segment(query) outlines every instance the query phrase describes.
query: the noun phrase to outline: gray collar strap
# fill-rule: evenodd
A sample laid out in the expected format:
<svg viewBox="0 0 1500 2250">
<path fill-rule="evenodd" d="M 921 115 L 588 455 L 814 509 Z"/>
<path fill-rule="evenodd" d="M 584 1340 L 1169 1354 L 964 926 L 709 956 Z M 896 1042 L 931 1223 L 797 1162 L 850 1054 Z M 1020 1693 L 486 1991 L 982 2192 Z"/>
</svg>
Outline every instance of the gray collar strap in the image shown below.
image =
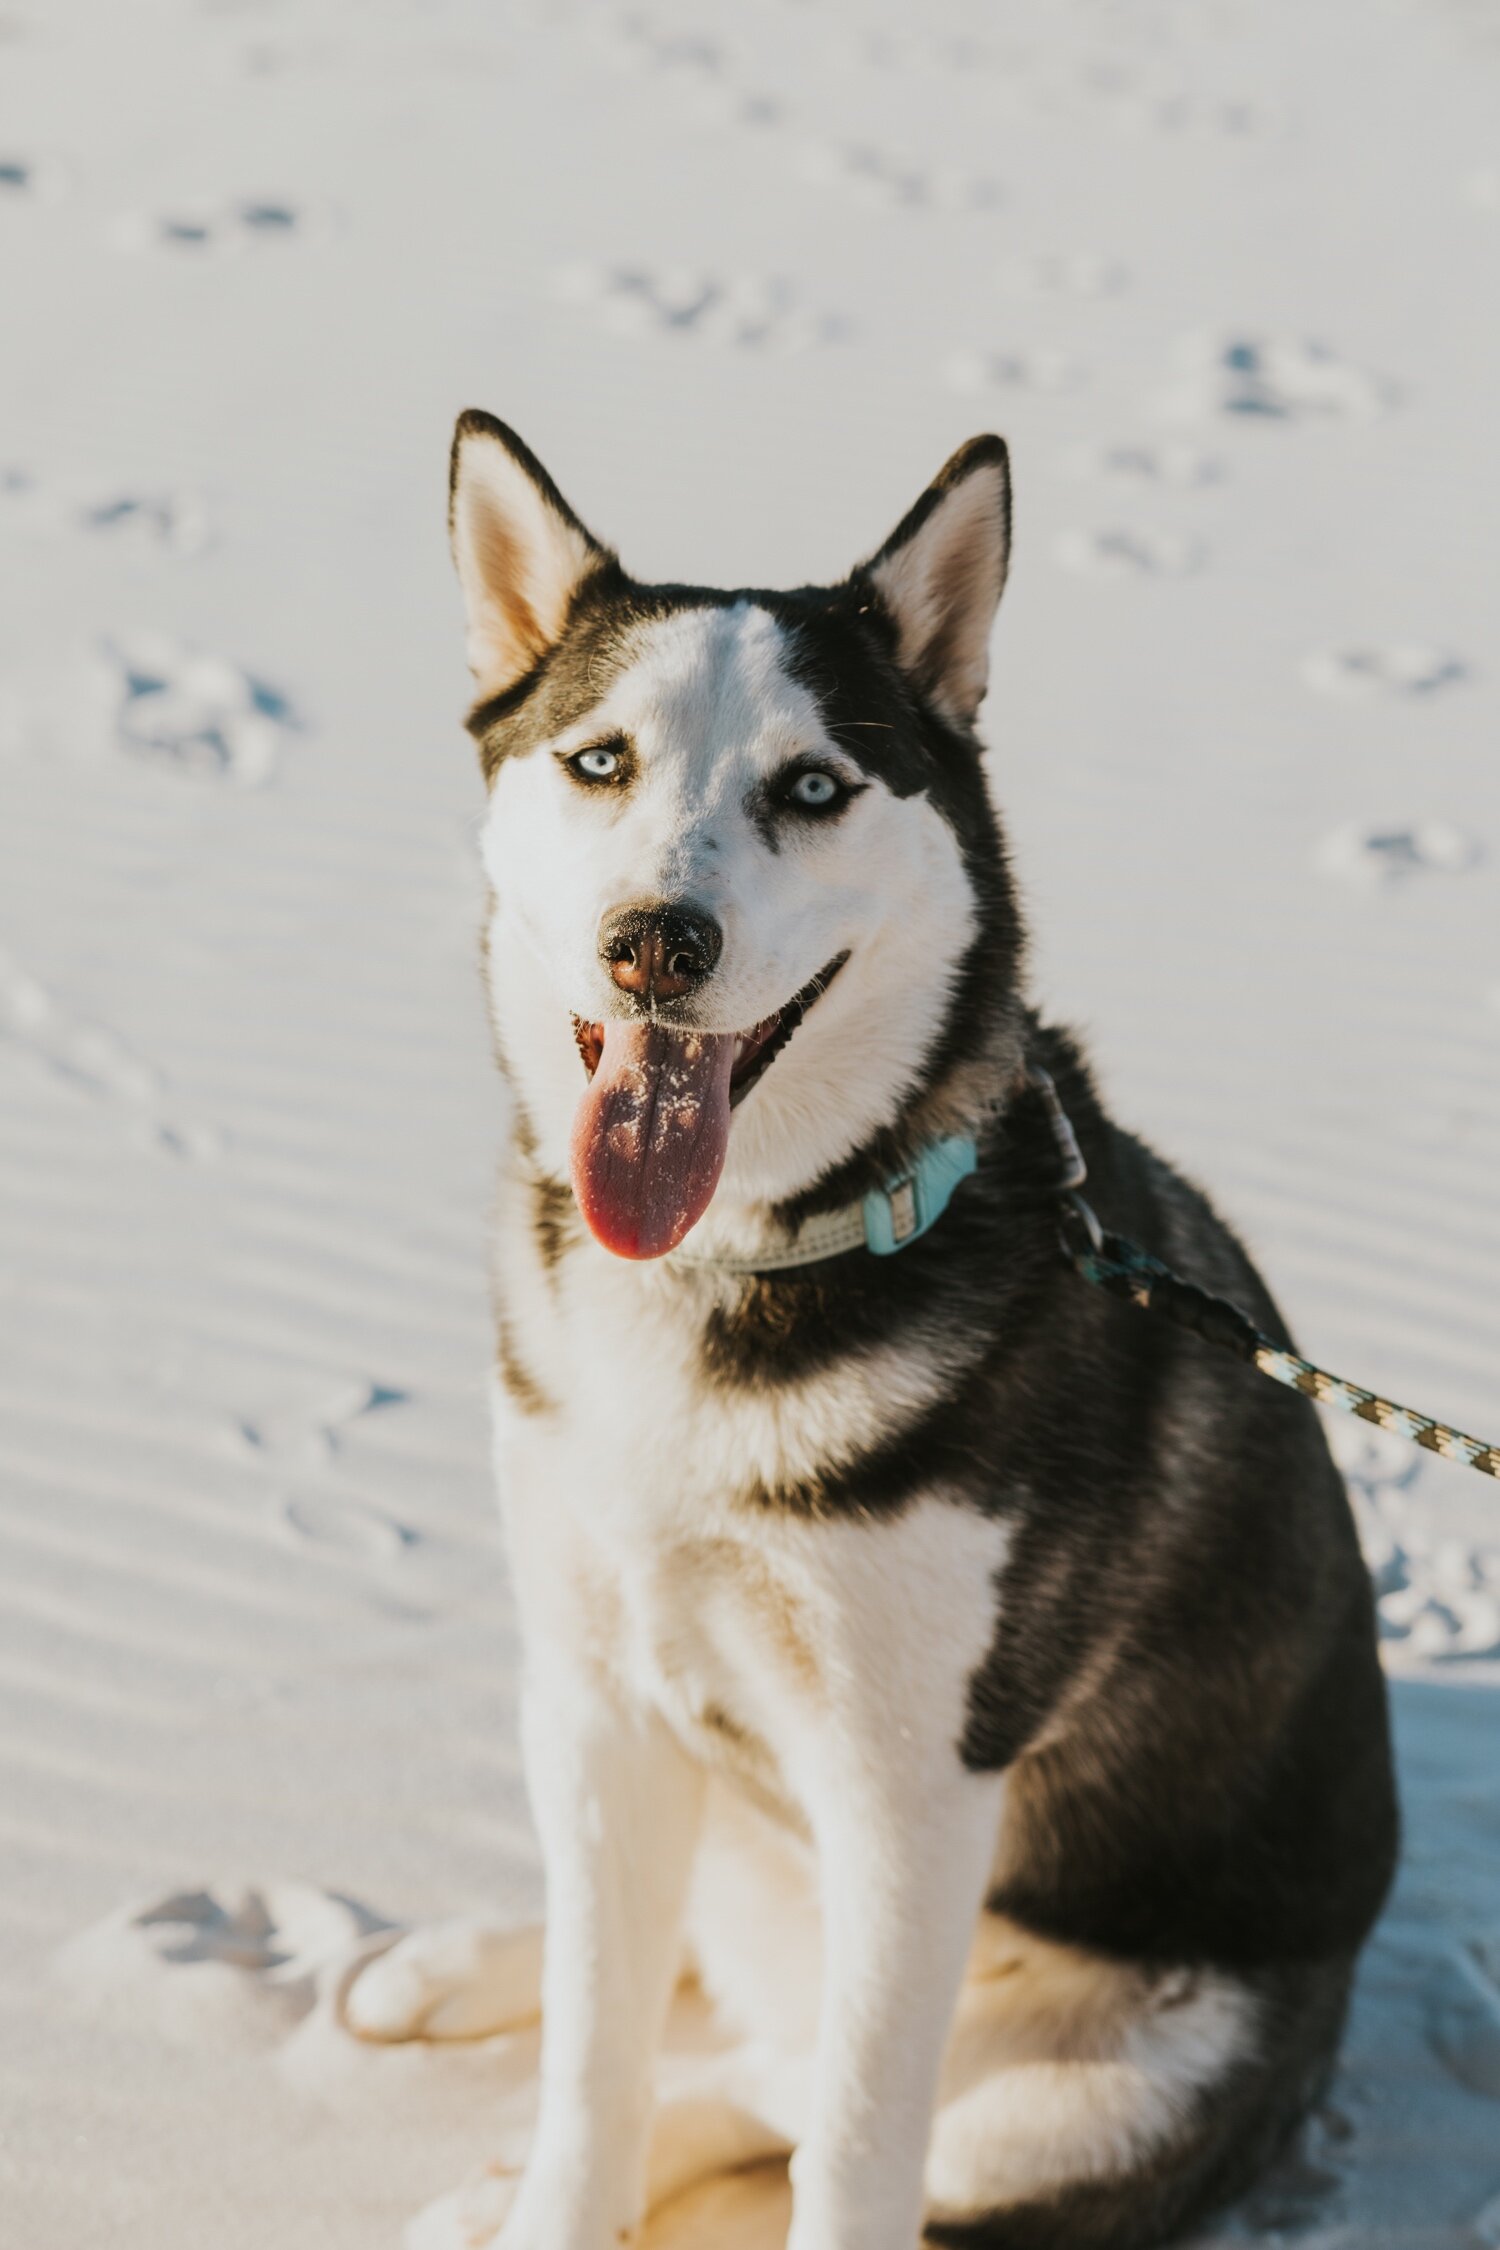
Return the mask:
<svg viewBox="0 0 1500 2250">
<path fill-rule="evenodd" d="M 953 1136 L 929 1144 L 908 1167 L 852 1204 L 807 1219 L 794 1233 L 776 1232 L 755 1248 L 741 1252 L 698 1250 L 686 1245 L 668 1254 L 672 1266 L 730 1274 L 749 1275 L 806 1266 L 861 1247 L 878 1256 L 891 1256 L 922 1237 L 943 1214 L 957 1188 L 977 1167 L 977 1146 L 970 1136 Z"/>
</svg>

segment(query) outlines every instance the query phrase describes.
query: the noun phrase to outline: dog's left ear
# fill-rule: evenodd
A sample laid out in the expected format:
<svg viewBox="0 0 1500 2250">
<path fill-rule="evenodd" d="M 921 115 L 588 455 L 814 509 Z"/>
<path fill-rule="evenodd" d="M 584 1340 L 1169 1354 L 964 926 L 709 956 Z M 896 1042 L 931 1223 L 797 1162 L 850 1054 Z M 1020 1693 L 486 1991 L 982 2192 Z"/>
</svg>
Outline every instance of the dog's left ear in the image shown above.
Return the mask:
<svg viewBox="0 0 1500 2250">
<path fill-rule="evenodd" d="M 989 633 L 1007 574 L 1010 544 L 1011 492 L 1007 446 L 997 435 L 981 435 L 959 448 L 877 553 L 853 573 L 854 583 L 872 586 L 895 630 L 897 661 L 944 716 L 964 727 L 973 722 L 987 689 Z"/>
<path fill-rule="evenodd" d="M 483 700 L 501 693 L 529 673 L 561 636 L 577 592 L 591 574 L 613 558 L 579 520 L 541 464 L 513 431 L 488 413 L 472 408 L 459 417 L 453 443 L 450 480 L 450 530 L 454 557 L 465 602 L 468 658 Z"/>
</svg>

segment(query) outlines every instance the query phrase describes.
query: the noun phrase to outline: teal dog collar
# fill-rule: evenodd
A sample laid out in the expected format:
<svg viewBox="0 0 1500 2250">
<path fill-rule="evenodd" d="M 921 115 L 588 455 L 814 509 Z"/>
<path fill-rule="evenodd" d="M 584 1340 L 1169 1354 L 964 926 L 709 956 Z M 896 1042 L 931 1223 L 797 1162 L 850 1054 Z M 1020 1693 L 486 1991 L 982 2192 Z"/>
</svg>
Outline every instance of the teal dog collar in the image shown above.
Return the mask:
<svg viewBox="0 0 1500 2250">
<path fill-rule="evenodd" d="M 795 1234 L 775 1236 L 753 1251 L 716 1253 L 684 1246 L 668 1255 L 672 1265 L 736 1274 L 753 1274 L 800 1267 L 862 1247 L 877 1256 L 892 1256 L 923 1236 L 943 1214 L 960 1184 L 977 1169 L 977 1143 L 969 1136 L 952 1136 L 928 1145 L 911 1165 L 851 1205 L 807 1220 Z"/>
</svg>

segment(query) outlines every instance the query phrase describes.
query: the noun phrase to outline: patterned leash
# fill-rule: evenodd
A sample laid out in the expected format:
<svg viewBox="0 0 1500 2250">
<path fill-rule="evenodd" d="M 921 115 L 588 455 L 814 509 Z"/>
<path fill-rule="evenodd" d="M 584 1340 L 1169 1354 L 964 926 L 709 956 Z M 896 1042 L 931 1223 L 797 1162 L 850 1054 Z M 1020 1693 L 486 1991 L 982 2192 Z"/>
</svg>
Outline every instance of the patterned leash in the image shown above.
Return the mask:
<svg viewBox="0 0 1500 2250">
<path fill-rule="evenodd" d="M 1062 1250 L 1076 1271 L 1091 1284 L 1142 1309 L 1154 1312 L 1253 1365 L 1272 1381 L 1400 1435 L 1445 1458 L 1500 1480 L 1500 1449 L 1367 1391 L 1272 1343 L 1237 1307 L 1185 1280 L 1136 1244 L 1105 1230 L 1080 1191 L 1088 1175 L 1074 1132 L 1050 1075 L 1035 1066 L 1028 1073 L 1046 1108 L 1064 1172 L 1058 1184 Z"/>
</svg>

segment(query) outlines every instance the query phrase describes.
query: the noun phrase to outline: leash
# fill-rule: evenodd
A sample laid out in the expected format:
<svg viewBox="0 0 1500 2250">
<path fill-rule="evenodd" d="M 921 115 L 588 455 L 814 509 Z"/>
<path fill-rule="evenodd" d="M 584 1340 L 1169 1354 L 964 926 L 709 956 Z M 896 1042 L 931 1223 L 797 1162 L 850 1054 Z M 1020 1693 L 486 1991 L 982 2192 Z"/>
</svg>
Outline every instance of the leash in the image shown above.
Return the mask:
<svg viewBox="0 0 1500 2250">
<path fill-rule="evenodd" d="M 1500 1481 L 1500 1449 L 1335 1376 L 1268 1339 L 1236 1305 L 1189 1282 L 1137 1244 L 1106 1230 L 1082 1194 L 1088 1169 L 1050 1073 L 1033 1064 L 1026 1081 L 1044 1104 L 1061 1166 L 1055 1186 L 1061 1251 L 1075 1272 L 1092 1285 L 1139 1309 L 1154 1313 L 1252 1365 L 1269 1380 L 1407 1438 L 1430 1451 Z M 806 1221 L 793 1235 L 779 1230 L 752 1247 L 733 1251 L 681 1247 L 669 1255 L 673 1266 L 739 1276 L 791 1270 L 859 1249 L 884 1257 L 896 1254 L 927 1233 L 977 1166 L 977 1143 L 966 1135 L 930 1143 L 906 1168 L 851 1205 Z"/>
<path fill-rule="evenodd" d="M 1106 1230 L 1081 1192 L 1088 1174 L 1073 1128 L 1049 1074 L 1034 1065 L 1027 1074 L 1046 1109 L 1062 1168 L 1057 1187 L 1062 1254 L 1082 1278 L 1112 1296 L 1160 1316 L 1249 1363 L 1273 1382 L 1398 1434 L 1443 1457 L 1500 1480 L 1500 1449 L 1355 1385 L 1272 1343 L 1237 1306 L 1190 1283 L 1134 1242 Z"/>
</svg>

